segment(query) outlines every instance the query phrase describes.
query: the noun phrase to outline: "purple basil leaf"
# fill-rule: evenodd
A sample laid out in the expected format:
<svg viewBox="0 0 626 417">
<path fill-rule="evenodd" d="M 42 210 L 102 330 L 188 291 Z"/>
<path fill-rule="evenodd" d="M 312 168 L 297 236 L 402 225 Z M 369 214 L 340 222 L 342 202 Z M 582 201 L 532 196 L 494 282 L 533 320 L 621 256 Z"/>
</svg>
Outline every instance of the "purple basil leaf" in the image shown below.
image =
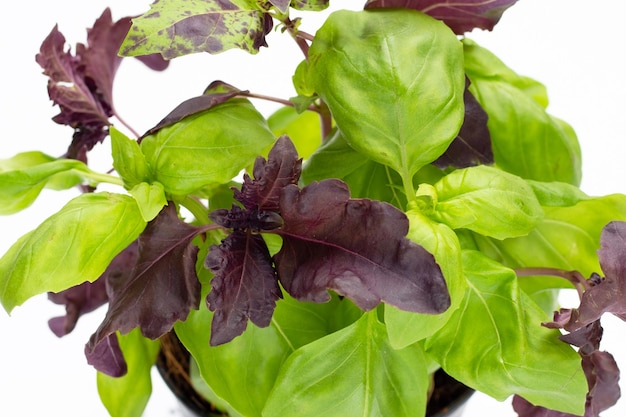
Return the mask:
<svg viewBox="0 0 626 417">
<path fill-rule="evenodd" d="M 42 44 L 36 60 L 49 78 L 48 89 L 50 99 L 61 108 L 61 112 L 52 119 L 57 123 L 70 126 L 75 129 L 72 144 L 67 154 L 68 157 L 82 160 L 86 159 L 84 153 L 103 140 L 108 134 L 109 119 L 114 113 L 113 99 L 112 95 L 114 78 L 122 58 L 118 56 L 118 51 L 131 25 L 131 20 L 127 17 L 113 23 L 110 10 L 107 8 L 88 31 L 87 45 L 77 43 L 75 55 L 65 49 L 65 39 L 56 26 Z M 167 68 L 167 64 L 161 57 L 149 56 L 143 60 L 151 69 L 160 70 Z"/>
<path fill-rule="evenodd" d="M 579 353 L 586 355 L 588 355 L 599 349 L 600 343 L 603 333 L 603 329 L 600 324 L 600 320 L 598 320 L 580 328 L 573 332 L 560 336 L 561 340 L 573 346 L 579 347 Z"/>
<path fill-rule="evenodd" d="M 127 365 L 119 345 L 118 339 L 116 334 L 112 333 L 100 341 L 96 346 L 91 348 L 88 343 L 85 347 L 85 353 L 88 363 L 96 368 L 100 372 L 113 377 L 120 377 L 126 374 L 127 370 Z"/>
<path fill-rule="evenodd" d="M 260 211 L 255 207 L 249 210 L 243 209 L 234 204 L 230 210 L 224 209 L 217 209 L 209 214 L 210 219 L 223 227 L 237 230 L 248 229 L 255 231 L 268 230 L 276 229 L 282 225 L 282 219 L 278 213 L 271 211 Z"/>
<path fill-rule="evenodd" d="M 449 307 L 450 299 L 442 273 L 431 254 L 405 237 L 408 231 L 408 220 L 404 214 L 390 204 L 366 199 L 350 199 L 347 185 L 341 181 L 332 179 L 312 183 L 301 190 L 295 185 L 287 186 L 281 195 L 280 210 L 285 225 L 275 231 L 283 238 L 283 246 L 274 259 L 280 280 L 286 290 L 297 299 L 305 301 L 324 302 L 331 298 L 326 289 L 331 289 L 351 299 L 362 309 L 370 310 L 382 301 L 405 310 L 423 313 L 441 313 Z"/>
<path fill-rule="evenodd" d="M 598 252 L 600 264 L 605 275 L 604 279 L 584 292 L 579 309 L 574 312 L 569 324 L 565 327 L 569 332 L 586 325 L 600 318 L 603 313 L 607 312 L 612 313 L 623 319 L 626 315 L 626 222 L 614 221 L 605 226 L 601 235 L 601 248 Z"/>
<path fill-rule="evenodd" d="M 599 417 L 599 413 L 613 406 L 620 397 L 619 378 L 620 373 L 614 358 L 610 353 L 602 351 L 595 351 L 588 355 L 584 355 L 582 365 L 590 388 L 587 400 L 587 411 L 584 417 Z"/>
<path fill-rule="evenodd" d="M 49 327 L 56 336 L 62 337 L 73 331 L 78 321 L 81 316 L 90 312 L 105 304 L 108 300 L 106 289 L 105 279 L 98 279 L 92 283 L 87 282 L 58 293 L 48 293 L 48 299 L 56 304 L 65 305 L 66 315 L 64 316 L 51 318 L 48 323 Z"/>
<path fill-rule="evenodd" d="M 458 135 L 452 142 L 444 154 L 432 163 L 439 168 L 444 169 L 450 166 L 458 168 L 463 168 L 483 164 L 494 164 L 494 159 L 491 138 L 487 125 L 488 115 L 469 90 L 469 80 L 466 78 L 466 88 L 464 93 L 465 115 L 464 120 Z"/>
<path fill-rule="evenodd" d="M 181 103 L 154 127 L 149 130 L 143 136 L 155 133 L 165 127 L 172 125 L 189 116 L 207 110 L 232 98 L 247 91 L 240 90 L 234 87 L 220 81 L 215 81 L 207 88 L 203 95 L 189 99 Z"/>
<path fill-rule="evenodd" d="M 106 284 L 109 276 L 113 277 L 132 269 L 137 260 L 137 243 L 135 242 L 115 257 L 103 274 L 93 283 L 87 282 L 58 293 L 48 293 L 48 298 L 53 302 L 57 304 L 64 304 L 66 307 L 66 316 L 53 318 L 49 322 L 49 327 L 59 338 L 71 332 L 74 328 L 80 316 L 88 313 L 107 303 L 108 299 Z"/>
<path fill-rule="evenodd" d="M 154 220 L 150 222 L 138 240 L 138 259 L 133 268 L 115 276 L 108 276 L 109 309 L 105 318 L 89 342 L 89 348 L 93 349 L 116 330 L 124 334 L 139 326 L 143 335 L 154 340 L 171 330 L 176 321 L 186 319 L 190 310 L 199 308 L 200 287 L 195 268 L 198 248 L 190 242 L 202 229 L 186 224 L 179 219 L 174 205 L 169 203 Z"/>
<path fill-rule="evenodd" d="M 585 412 L 584 417 L 600 417 L 600 412 L 609 408 L 615 404 L 620 397 L 619 378 L 619 370 L 613 356 L 609 353 L 596 350 L 589 355 L 583 355 L 582 366 L 586 376 L 589 388 L 585 408 Z M 533 405 L 521 397 L 514 395 L 513 402 L 513 407 L 520 417 L 578 417 L 570 414 L 547 409 L 543 407 Z"/>
<path fill-rule="evenodd" d="M 235 199 L 239 200 L 248 210 L 257 207 L 263 211 L 279 211 L 279 200 L 282 189 L 289 185 L 297 183 L 301 173 L 302 160 L 298 156 L 296 149 L 288 136 L 281 136 L 275 143 L 269 153 L 267 161 L 261 156 L 256 159 L 253 170 L 254 180 L 245 174 L 241 191 L 234 190 Z"/>
<path fill-rule="evenodd" d="M 249 231 L 234 231 L 218 246 L 213 244 L 206 258 L 205 265 L 214 275 L 211 284 L 212 288 L 206 299 L 209 309 L 215 312 L 212 323 L 210 343 L 213 347 L 227 342 L 244 332 L 249 318 L 256 326 L 265 327 L 270 323 L 277 300 L 282 296 L 268 249 L 262 237 Z"/>
<path fill-rule="evenodd" d="M 517 2 L 517 0 L 410 0 L 369 0 L 364 8 L 408 8 L 418 10 L 444 22 L 457 34 L 461 35 L 476 28 L 491 30 L 497 24 L 505 10 Z"/>
</svg>

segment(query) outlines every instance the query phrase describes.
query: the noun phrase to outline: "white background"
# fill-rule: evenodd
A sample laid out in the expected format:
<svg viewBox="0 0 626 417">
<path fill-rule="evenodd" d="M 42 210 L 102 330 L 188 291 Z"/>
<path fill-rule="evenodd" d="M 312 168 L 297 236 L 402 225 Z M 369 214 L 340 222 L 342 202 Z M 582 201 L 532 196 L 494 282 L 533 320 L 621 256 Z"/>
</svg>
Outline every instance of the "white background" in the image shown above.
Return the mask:
<svg viewBox="0 0 626 417">
<path fill-rule="evenodd" d="M 469 36 L 494 52 L 518 73 L 533 77 L 547 85 L 551 100 L 549 112 L 571 123 L 579 135 L 584 157 L 583 190 L 592 195 L 626 192 L 626 135 L 624 131 L 626 90 L 622 20 L 626 10 L 624 0 L 521 0 L 506 13 L 500 23 L 491 33 L 473 33 Z M 70 43 L 85 41 L 85 31 L 108 5 L 112 8 L 114 19 L 148 10 L 150 0 L 57 0 L 36 2 L 10 2 L 3 12 L 3 22 L 0 26 L 0 49 L 2 56 L 0 67 L 0 158 L 7 158 L 18 152 L 39 149 L 53 155 L 61 155 L 66 148 L 72 133 L 69 128 L 56 125 L 49 119 L 58 112 L 47 99 L 46 80 L 34 59 L 41 42 L 57 22 Z M 61 306 L 51 305 L 43 294 L 15 309 L 11 317 L 0 310 L 0 416 L 30 416 L 99 417 L 108 415 L 97 397 L 94 371 L 84 360 L 83 346 L 102 318 L 102 310 L 82 319 L 74 333 L 59 340 L 47 328 L 47 318 L 64 313 Z M 153 126 L 178 102 L 201 93 L 212 80 L 219 79 L 255 92 L 288 97 L 294 94 L 288 78 L 301 58 L 299 50 L 287 36 L 274 32 L 269 38 L 270 47 L 254 57 L 235 50 L 216 56 L 201 54 L 174 60 L 166 73 L 152 73 L 132 60 L 125 60 L 119 71 L 114 93 L 117 109 L 137 131 L 142 132 Z M 14 240 L 60 208 L 74 193 L 45 193 L 44 198 L 18 215 L 0 218 L 0 254 L 5 252 Z M 145 417 L 179 416 L 177 403 L 155 375 L 154 392 Z M 622 368 L 626 369 L 625 336 L 626 324 L 607 317 L 604 347 L 615 355 Z M 514 415 L 509 405 L 478 394 L 469 402 L 467 417 L 505 417 Z M 334 0 L 333 6 L 360 9 L 363 0 Z M 318 28 L 320 15 L 307 15 L 304 28 L 312 33 Z M 626 415 L 625 399 L 602 416 L 613 417 Z M 274 107 L 260 104 L 262 112 L 268 114 Z M 100 146 L 103 156 L 108 148 Z"/>
</svg>

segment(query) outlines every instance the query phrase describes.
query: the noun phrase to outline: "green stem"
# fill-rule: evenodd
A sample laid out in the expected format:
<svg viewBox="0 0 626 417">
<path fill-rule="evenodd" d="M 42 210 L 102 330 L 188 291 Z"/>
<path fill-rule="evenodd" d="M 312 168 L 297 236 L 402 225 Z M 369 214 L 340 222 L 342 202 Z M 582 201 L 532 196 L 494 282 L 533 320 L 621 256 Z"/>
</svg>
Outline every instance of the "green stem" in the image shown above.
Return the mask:
<svg viewBox="0 0 626 417">
<path fill-rule="evenodd" d="M 209 224 L 208 213 L 208 208 L 201 202 L 197 199 L 193 197 L 188 196 L 181 197 L 175 198 L 176 202 L 190 211 L 197 221 L 203 224 Z"/>
<path fill-rule="evenodd" d="M 113 175 L 98 173 L 87 168 L 78 170 L 77 170 L 83 177 L 96 183 L 106 183 L 123 187 L 124 185 L 123 180 L 119 177 Z"/>
<path fill-rule="evenodd" d="M 401 174 L 402 183 L 403 183 L 404 190 L 407 200 L 407 208 L 408 210 L 412 209 L 416 209 L 418 207 L 417 200 L 416 191 L 413 185 L 413 179 L 411 174 L 405 169 Z"/>
</svg>

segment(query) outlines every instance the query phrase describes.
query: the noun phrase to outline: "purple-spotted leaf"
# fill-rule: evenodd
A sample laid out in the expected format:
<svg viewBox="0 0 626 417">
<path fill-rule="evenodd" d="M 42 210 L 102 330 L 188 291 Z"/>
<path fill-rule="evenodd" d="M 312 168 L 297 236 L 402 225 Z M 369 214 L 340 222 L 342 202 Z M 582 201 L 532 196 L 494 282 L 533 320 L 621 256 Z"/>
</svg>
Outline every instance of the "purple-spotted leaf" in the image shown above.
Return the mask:
<svg viewBox="0 0 626 417">
<path fill-rule="evenodd" d="M 254 181 L 248 175 L 244 175 L 244 182 L 240 191 L 234 190 L 235 199 L 242 203 L 249 210 L 257 206 L 259 210 L 274 211 L 279 211 L 279 200 L 282 189 L 291 184 L 297 184 L 301 171 L 302 161 L 298 156 L 295 147 L 288 136 L 281 136 L 275 143 L 269 153 L 267 161 L 261 156 L 256 159 L 253 170 Z"/>
<path fill-rule="evenodd" d="M 245 331 L 248 319 L 260 327 L 267 327 L 270 323 L 277 300 L 282 297 L 268 248 L 260 235 L 241 230 L 232 232 L 219 246 L 212 246 L 205 261 L 205 266 L 215 274 L 211 282 L 212 289 L 207 296 L 206 301 L 210 310 L 215 312 L 212 321 L 210 343 L 213 347 L 228 342 Z"/>
<path fill-rule="evenodd" d="M 518 0 L 369 0 L 364 8 L 408 8 L 418 10 L 444 22 L 457 34 L 463 34 L 477 28 L 491 30 L 497 24 L 505 10 L 515 4 Z"/>
<path fill-rule="evenodd" d="M 117 331 L 125 334 L 134 328 L 139 327 L 143 335 L 151 339 L 156 339 L 171 330 L 176 321 L 185 320 L 190 310 L 199 308 L 200 286 L 197 276 L 195 266 L 198 248 L 190 242 L 203 229 L 184 223 L 179 219 L 174 205 L 170 204 L 164 208 L 156 218 L 150 222 L 138 240 L 138 259 L 133 268 L 118 274 L 108 276 L 109 309 L 103 321 L 89 342 L 89 349 L 93 350 L 110 335 Z"/>
<path fill-rule="evenodd" d="M 272 17 L 261 9 L 256 3 L 245 0 L 221 0 L 217 1 L 178 2 L 155 1 L 148 12 L 133 20 L 133 24 L 119 52 L 126 57 L 159 53 L 166 59 L 199 52 L 208 52 L 214 54 L 233 48 L 238 48 L 255 54 L 261 46 L 267 46 L 265 36 L 273 27 Z"/>
<path fill-rule="evenodd" d="M 298 10 L 311 11 L 321 11 L 327 8 L 329 4 L 329 0 L 291 0 L 291 7 Z"/>
<path fill-rule="evenodd" d="M 215 81 L 206 89 L 203 95 L 189 99 L 181 103 L 154 127 L 147 131 L 143 136 L 153 134 L 164 127 L 172 125 L 189 116 L 207 110 L 232 98 L 240 94 L 245 92 L 220 81 Z"/>
<path fill-rule="evenodd" d="M 458 168 L 464 168 L 481 164 L 494 164 L 494 159 L 490 134 L 487 125 L 488 115 L 469 90 L 469 81 L 466 77 L 466 85 L 464 93 L 465 117 L 459 133 L 442 156 L 432 163 L 442 169 L 452 166 Z"/>
<path fill-rule="evenodd" d="M 88 363 L 93 366 L 100 372 L 113 377 L 120 377 L 126 374 L 127 370 L 127 364 L 123 356 L 116 333 L 111 333 L 101 341 L 93 348 L 87 344 L 85 347 L 85 353 Z"/>
<path fill-rule="evenodd" d="M 56 317 L 49 320 L 49 328 L 59 337 L 69 334 L 74 328 L 80 316 L 88 313 L 107 303 L 108 299 L 106 284 L 109 276 L 114 277 L 131 269 L 136 262 L 137 256 L 137 243 L 134 242 L 114 258 L 105 271 L 95 282 L 85 282 L 79 285 L 58 293 L 49 292 L 48 297 L 52 302 L 59 304 L 64 304 L 66 309 L 66 315 L 61 317 Z"/>
<path fill-rule="evenodd" d="M 75 131 L 72 143 L 68 151 L 67 157 L 83 160 L 85 152 L 90 150 L 97 142 L 102 142 L 108 133 L 109 119 L 114 113 L 113 98 L 113 82 L 122 59 L 117 53 L 122 42 L 131 25 L 131 20 L 127 17 L 114 22 L 108 7 L 88 31 L 87 44 L 77 43 L 75 55 L 65 49 L 65 38 L 56 25 L 42 44 L 36 59 L 48 77 L 48 92 L 51 100 L 60 107 L 61 112 L 52 119 L 57 123 L 71 126 Z M 164 70 L 168 64 L 160 58 L 153 55 L 142 59 L 151 69 Z"/>
<path fill-rule="evenodd" d="M 404 310 L 432 314 L 444 312 L 450 306 L 450 299 L 442 273 L 433 256 L 424 249 L 406 238 L 409 225 L 407 217 L 392 205 L 367 199 L 351 199 L 346 183 L 332 179 L 312 183 L 301 190 L 295 185 L 287 186 L 281 195 L 280 210 L 285 224 L 275 232 L 283 238 L 283 246 L 274 259 L 280 281 L 289 294 L 302 301 L 326 302 L 331 298 L 326 289 L 331 289 L 351 299 L 362 309 L 370 310 L 382 301 Z"/>
<path fill-rule="evenodd" d="M 271 4 L 283 14 L 287 12 L 289 8 L 291 0 L 268 0 L 270 4 Z"/>
</svg>

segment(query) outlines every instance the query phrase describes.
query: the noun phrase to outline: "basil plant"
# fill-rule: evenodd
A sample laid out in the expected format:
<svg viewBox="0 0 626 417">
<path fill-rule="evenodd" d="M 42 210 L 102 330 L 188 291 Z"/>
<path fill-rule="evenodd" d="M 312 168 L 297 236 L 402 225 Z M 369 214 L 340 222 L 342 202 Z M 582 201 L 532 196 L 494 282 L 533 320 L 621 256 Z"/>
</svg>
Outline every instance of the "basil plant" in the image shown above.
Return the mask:
<svg viewBox="0 0 626 417">
<path fill-rule="evenodd" d="M 58 158 L 33 150 L 0 161 L 0 212 L 6 216 L 30 206 L 45 188 L 63 190 L 79 187 L 81 194 L 19 240 L 0 258 L 0 300 L 7 313 L 42 292 L 68 312 L 50 321 L 51 330 L 60 336 L 70 333 L 82 315 L 108 304 L 107 314 L 84 347 L 88 362 L 97 369 L 99 394 L 112 417 L 141 415 L 150 392 L 150 374 L 163 336 L 175 334 L 192 356 L 197 389 L 231 416 L 424 416 L 435 370 L 441 369 L 461 383 L 501 401 L 514 395 L 513 405 L 520 417 L 595 416 L 617 402 L 619 370 L 611 354 L 599 349 L 604 312 L 626 317 L 626 195 L 591 197 L 580 191 L 581 153 L 573 128 L 546 112 L 547 94 L 540 82 L 519 75 L 465 34 L 476 28 L 491 30 L 514 0 L 444 2 L 439 0 L 369 0 L 362 11 L 334 11 L 314 34 L 305 33 L 290 12 L 325 10 L 329 0 L 159 0 L 143 15 L 114 21 L 108 8 L 88 32 L 88 42 L 67 50 L 64 36 L 56 26 L 42 44 L 36 60 L 48 78 L 48 95 L 61 111 L 53 120 L 74 130 L 66 153 Z M 234 48 L 257 54 L 274 26 L 292 39 L 303 61 L 292 71 L 296 97 L 266 97 L 218 79 L 179 105 L 145 134 L 137 134 L 119 118 L 113 100 L 113 82 L 121 60 L 136 57 L 154 71 L 164 70 L 172 59 L 201 51 L 215 54 Z M 100 173 L 89 166 L 89 152 L 100 143 L 110 145 L 113 169 Z M 577 288 L 581 305 L 559 308 L 555 296 L 561 288 Z M 257 99 L 272 100 L 282 106 L 267 120 L 252 104 Z"/>
</svg>

